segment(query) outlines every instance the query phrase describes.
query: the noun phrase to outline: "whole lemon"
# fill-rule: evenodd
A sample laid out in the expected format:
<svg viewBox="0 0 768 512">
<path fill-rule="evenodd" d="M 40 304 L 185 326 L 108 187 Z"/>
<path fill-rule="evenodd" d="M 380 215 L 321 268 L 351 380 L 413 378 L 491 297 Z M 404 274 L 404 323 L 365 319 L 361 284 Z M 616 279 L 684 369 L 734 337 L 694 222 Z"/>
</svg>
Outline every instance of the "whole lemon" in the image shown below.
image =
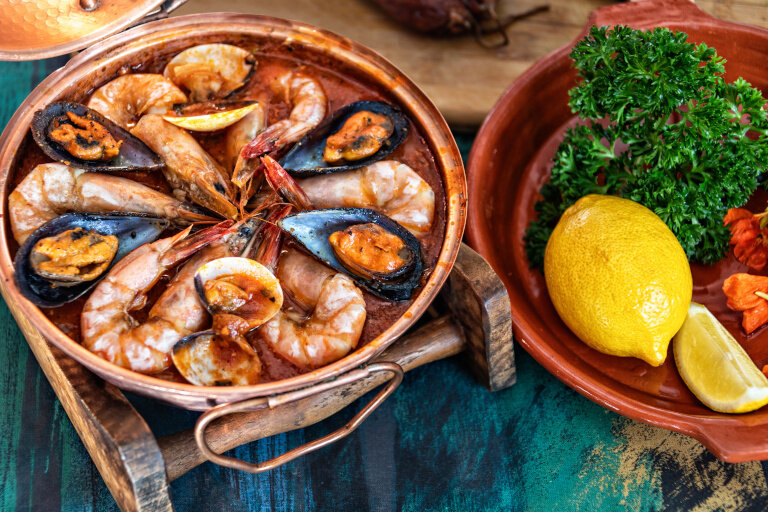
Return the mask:
<svg viewBox="0 0 768 512">
<path fill-rule="evenodd" d="M 692 280 L 690 268 L 684 251 L 673 233 L 657 215 L 639 203 L 614 196 L 588 195 L 579 200 L 565 211 L 551 235 L 545 251 L 544 272 L 549 295 L 558 313 L 567 326 L 587 345 L 606 354 L 637 357 L 656 367 L 664 362 L 670 340 L 685 321 L 692 294 Z"/>
</svg>

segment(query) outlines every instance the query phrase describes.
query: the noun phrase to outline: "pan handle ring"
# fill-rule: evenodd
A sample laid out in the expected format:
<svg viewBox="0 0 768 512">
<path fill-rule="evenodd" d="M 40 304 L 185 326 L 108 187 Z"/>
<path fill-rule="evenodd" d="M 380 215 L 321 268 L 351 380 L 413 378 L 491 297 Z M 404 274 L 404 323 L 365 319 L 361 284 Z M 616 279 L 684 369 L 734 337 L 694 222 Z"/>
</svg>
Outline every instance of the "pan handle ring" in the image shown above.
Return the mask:
<svg viewBox="0 0 768 512">
<path fill-rule="evenodd" d="M 332 381 L 327 381 L 314 386 L 269 397 L 260 397 L 215 407 L 204 413 L 198 420 L 194 429 L 195 441 L 202 454 L 210 461 L 219 465 L 251 473 L 262 473 L 278 467 L 303 455 L 328 445 L 346 436 L 357 428 L 386 398 L 392 394 L 402 381 L 404 371 L 400 365 L 390 362 L 376 362 L 345 374 Z M 274 458 L 260 463 L 252 463 L 216 453 L 208 445 L 205 435 L 206 427 L 215 420 L 230 414 L 269 409 L 299 400 L 364 379 L 377 372 L 390 372 L 392 376 L 384 388 L 343 427 L 318 439 L 300 446 Z"/>
</svg>

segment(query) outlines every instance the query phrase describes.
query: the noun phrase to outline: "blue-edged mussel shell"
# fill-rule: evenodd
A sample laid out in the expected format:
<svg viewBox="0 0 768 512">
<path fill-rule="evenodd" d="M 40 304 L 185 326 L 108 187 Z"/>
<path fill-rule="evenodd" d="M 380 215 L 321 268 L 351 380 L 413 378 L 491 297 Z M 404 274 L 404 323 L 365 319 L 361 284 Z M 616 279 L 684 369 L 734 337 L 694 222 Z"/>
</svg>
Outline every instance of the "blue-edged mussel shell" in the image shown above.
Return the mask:
<svg viewBox="0 0 768 512">
<path fill-rule="evenodd" d="M 50 308 L 57 307 L 74 300 L 81 296 L 94 286 L 110 270 L 108 269 L 95 279 L 91 281 L 64 286 L 53 282 L 36 274 L 30 261 L 30 254 L 36 243 L 41 239 L 54 236 L 68 230 L 78 228 L 94 231 L 103 235 L 115 235 L 118 239 L 118 248 L 109 268 L 131 251 L 146 243 L 156 240 L 169 225 L 169 221 L 161 218 L 139 215 L 117 215 L 101 216 L 77 213 L 70 213 L 58 217 L 48 222 L 33 232 L 16 253 L 14 260 L 14 278 L 19 289 L 26 298 L 38 306 Z"/>
<path fill-rule="evenodd" d="M 392 153 L 407 137 L 409 130 L 409 121 L 400 109 L 390 104 L 376 101 L 359 101 L 345 106 L 335 112 L 302 138 L 280 161 L 280 165 L 292 175 L 300 178 L 360 168 L 383 159 Z M 369 111 L 389 117 L 393 124 L 393 132 L 389 138 L 375 154 L 359 160 L 346 162 L 341 165 L 326 162 L 323 158 L 327 138 L 340 130 L 349 117 L 360 111 Z"/>
<path fill-rule="evenodd" d="M 421 253 L 422 249 L 420 242 L 407 230 L 391 218 L 372 209 L 358 208 L 337 208 L 306 211 L 286 217 L 278 222 L 278 226 L 290 235 L 305 249 L 327 265 L 336 270 L 345 273 L 359 285 L 378 297 L 393 301 L 401 301 L 410 299 L 414 290 L 419 286 L 423 265 Z M 386 279 L 367 279 L 350 272 L 338 259 L 328 239 L 332 233 L 343 230 L 347 227 L 367 223 L 374 223 L 403 240 L 414 256 L 408 265 Z"/>
<path fill-rule="evenodd" d="M 95 171 L 115 171 L 158 170 L 162 168 L 164 164 L 161 158 L 155 153 L 143 142 L 96 111 L 78 103 L 70 102 L 57 102 L 35 112 L 31 125 L 33 138 L 47 156 L 58 162 L 75 167 Z M 67 110 L 79 116 L 93 120 L 105 127 L 116 140 L 123 140 L 118 156 L 108 161 L 94 161 L 82 160 L 73 156 L 57 143 L 48 138 L 48 127 L 55 118 L 66 115 Z"/>
</svg>

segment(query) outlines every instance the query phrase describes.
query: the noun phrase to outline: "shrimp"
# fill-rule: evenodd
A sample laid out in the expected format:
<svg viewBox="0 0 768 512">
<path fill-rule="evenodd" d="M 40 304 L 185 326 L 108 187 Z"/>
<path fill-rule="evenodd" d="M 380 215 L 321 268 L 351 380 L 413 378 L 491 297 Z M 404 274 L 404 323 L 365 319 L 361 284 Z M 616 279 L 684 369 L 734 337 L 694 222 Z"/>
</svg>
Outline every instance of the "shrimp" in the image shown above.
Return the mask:
<svg viewBox="0 0 768 512">
<path fill-rule="evenodd" d="M 147 321 L 139 323 L 130 315 L 131 311 L 140 309 L 146 304 L 147 294 L 165 272 L 201 248 L 219 238 L 231 228 L 232 221 L 225 222 L 200 232 L 186 240 L 191 227 L 173 236 L 140 246 L 117 263 L 94 289 L 83 308 L 81 319 L 82 344 L 91 351 L 114 364 L 142 373 L 156 373 L 168 368 L 171 363 L 170 353 L 175 343 L 184 336 L 201 329 L 209 317 L 194 290 L 193 275 L 203 263 L 220 255 L 214 251 L 207 251 L 192 259 L 171 282 L 149 312 Z M 226 245 L 221 244 L 222 251 L 226 252 Z"/>
<path fill-rule="evenodd" d="M 234 169 L 241 149 L 252 140 L 264 129 L 266 122 L 266 113 L 264 108 L 260 102 L 248 115 L 227 129 L 225 142 L 226 146 L 226 161 L 227 168 L 231 173 Z"/>
<path fill-rule="evenodd" d="M 234 190 L 226 172 L 200 145 L 187 131 L 165 121 L 161 115 L 149 114 L 143 116 L 130 132 L 136 136 L 162 157 L 166 165 L 163 170 L 164 175 L 178 197 L 187 197 L 192 201 L 222 215 L 227 218 L 235 218 L 238 213 L 236 206 L 231 202 L 234 197 Z"/>
<path fill-rule="evenodd" d="M 167 218 L 179 224 L 213 219 L 174 198 L 131 180 L 115 176 L 78 169 L 57 163 L 40 164 L 33 169 L 11 193 L 8 200 L 8 211 L 13 234 L 18 243 L 22 244 L 32 232 L 45 223 L 68 211 L 84 213 L 143 213 Z"/>
<path fill-rule="evenodd" d="M 256 171 L 258 164 L 258 157 L 297 141 L 318 124 L 325 117 L 327 108 L 327 100 L 324 90 L 318 81 L 298 72 L 288 72 L 276 80 L 272 85 L 274 93 L 285 95 L 287 99 L 293 106 L 289 118 L 270 125 L 245 146 L 242 150 L 234 171 L 232 180 L 238 187 L 243 188 Z"/>
<path fill-rule="evenodd" d="M 189 91 L 191 101 L 196 102 L 206 101 L 215 97 L 223 97 L 242 87 L 254 66 L 254 60 L 250 52 L 236 46 L 218 43 L 195 46 L 187 49 L 178 54 L 165 66 L 164 75 L 180 86 Z"/>
<path fill-rule="evenodd" d="M 312 309 L 311 317 L 298 321 L 294 315 L 284 309 L 255 331 L 257 337 L 264 341 L 276 354 L 301 367 L 317 368 L 338 360 L 357 346 L 366 318 L 365 302 L 361 292 L 350 278 L 340 273 L 336 273 L 310 258 L 298 252 L 289 250 L 282 255 L 277 273 L 283 289 L 291 292 L 295 300 Z"/>
<path fill-rule="evenodd" d="M 87 106 L 97 111 L 112 121 L 126 129 L 132 128 L 143 114 L 164 114 L 176 103 L 187 103 L 187 97 L 172 81 L 160 74 L 127 74 L 114 79 L 96 90 L 89 99 Z"/>
<path fill-rule="evenodd" d="M 305 193 L 314 208 L 355 207 L 375 209 L 389 216 L 418 237 L 422 237 L 429 233 L 434 219 L 435 201 L 434 193 L 429 184 L 407 165 L 393 160 L 377 162 L 359 169 L 297 180 L 298 185 Z"/>
</svg>

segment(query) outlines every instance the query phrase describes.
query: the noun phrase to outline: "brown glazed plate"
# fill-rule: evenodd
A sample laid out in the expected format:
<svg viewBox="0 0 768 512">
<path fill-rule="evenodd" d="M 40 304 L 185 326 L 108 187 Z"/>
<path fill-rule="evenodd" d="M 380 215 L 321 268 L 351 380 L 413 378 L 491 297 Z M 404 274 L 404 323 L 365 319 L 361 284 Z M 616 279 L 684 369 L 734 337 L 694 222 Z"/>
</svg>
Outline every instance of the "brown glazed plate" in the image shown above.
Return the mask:
<svg viewBox="0 0 768 512">
<path fill-rule="evenodd" d="M 768 459 L 768 406 L 748 414 L 730 415 L 710 411 L 693 396 L 678 375 L 670 348 L 666 363 L 656 369 L 638 359 L 607 356 L 587 347 L 564 325 L 551 304 L 542 273 L 529 267 L 521 239 L 533 216 L 539 188 L 549 177 L 553 156 L 567 126 L 576 120 L 568 107 L 568 93 L 576 78 L 569 56 L 571 44 L 545 57 L 520 77 L 502 96 L 482 125 L 470 154 L 468 169 L 469 216 L 468 237 L 471 245 L 484 256 L 504 280 L 511 298 L 514 332 L 517 341 L 540 363 L 559 379 L 596 403 L 628 417 L 689 435 L 700 441 L 718 457 L 731 462 Z M 732 81 L 741 76 L 763 92 L 768 94 L 768 30 L 714 19 L 687 0 L 647 0 L 602 8 L 592 13 L 586 27 L 623 24 L 642 29 L 663 26 L 686 32 L 691 42 L 705 42 L 726 58 L 727 80 Z M 744 347 L 759 368 L 768 363 L 768 330 L 764 329 L 746 337 L 741 327 L 741 313 L 729 311 L 721 287 L 724 279 L 733 273 L 747 270 L 730 256 L 714 266 L 691 265 L 694 279 L 693 301 L 704 303 Z M 756 210 L 765 208 L 765 193 L 754 196 L 749 206 Z"/>
<path fill-rule="evenodd" d="M 385 100 L 397 105 L 405 112 L 431 153 L 445 193 L 445 237 L 436 246 L 440 248 L 436 262 L 426 281 L 401 316 L 365 345 L 332 364 L 297 376 L 248 386 L 205 387 L 164 380 L 121 368 L 95 355 L 62 332 L 42 311 L 22 296 L 13 279 L 12 254 L 8 243 L 0 243 L 0 290 L 25 335 L 44 338 L 101 377 L 121 388 L 193 410 L 204 410 L 220 404 L 273 395 L 311 386 L 338 376 L 366 363 L 395 341 L 419 318 L 435 297 L 450 272 L 459 250 L 466 217 L 466 183 L 460 154 L 446 122 L 431 101 L 405 76 L 381 56 L 350 40 L 305 24 L 275 18 L 231 13 L 205 13 L 152 22 L 111 37 L 81 53 L 41 83 L 17 110 L 0 137 L 0 189 L 4 198 L 0 205 L 0 214 L 5 218 L 11 175 L 23 156 L 21 148 L 30 141 L 29 127 L 34 112 L 51 103 L 63 99 L 82 101 L 93 90 L 125 70 L 152 59 L 168 58 L 186 48 L 202 43 L 223 42 L 257 48 L 287 48 L 295 58 L 299 55 L 306 57 L 308 63 L 319 66 L 329 66 L 363 83 L 371 84 L 385 95 Z M 4 221 L 0 226 L 0 240 L 9 240 L 9 225 Z"/>
</svg>

